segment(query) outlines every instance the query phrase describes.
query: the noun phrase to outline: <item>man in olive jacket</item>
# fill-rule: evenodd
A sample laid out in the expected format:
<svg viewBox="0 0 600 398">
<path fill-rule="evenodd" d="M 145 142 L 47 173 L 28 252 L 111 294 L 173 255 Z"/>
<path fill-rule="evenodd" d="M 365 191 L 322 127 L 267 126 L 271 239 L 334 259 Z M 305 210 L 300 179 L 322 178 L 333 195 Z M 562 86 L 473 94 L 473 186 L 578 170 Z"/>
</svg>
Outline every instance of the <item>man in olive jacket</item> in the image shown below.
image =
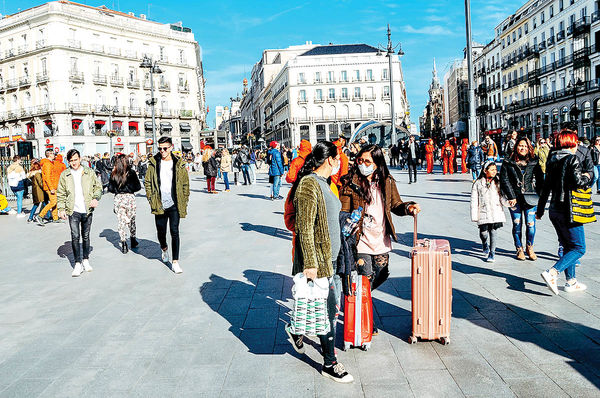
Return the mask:
<svg viewBox="0 0 600 398">
<path fill-rule="evenodd" d="M 71 231 L 71 240 L 72 248 L 75 259 L 75 263 L 72 273 L 72 277 L 79 277 L 83 271 L 89 272 L 93 270 L 89 263 L 90 243 L 90 233 L 93 211 L 97 206 L 102 194 L 102 186 L 94 171 L 81 165 L 81 155 L 75 148 L 66 153 L 70 168 L 61 173 L 56 191 L 58 215 L 63 219 L 68 218 Z M 81 248 L 79 242 L 81 237 L 82 243 Z"/>
<path fill-rule="evenodd" d="M 171 154 L 173 147 L 171 137 L 161 137 L 158 142 L 159 153 L 149 159 L 145 182 L 146 195 L 155 218 L 158 238 L 162 251 L 162 262 L 169 263 L 168 247 L 166 239 L 167 222 L 170 228 L 172 249 L 172 257 L 171 268 L 175 274 L 183 273 L 179 263 L 179 251 L 180 247 L 179 228 L 180 218 L 185 218 L 187 214 L 187 208 L 189 197 L 189 176 L 183 160 Z"/>
</svg>

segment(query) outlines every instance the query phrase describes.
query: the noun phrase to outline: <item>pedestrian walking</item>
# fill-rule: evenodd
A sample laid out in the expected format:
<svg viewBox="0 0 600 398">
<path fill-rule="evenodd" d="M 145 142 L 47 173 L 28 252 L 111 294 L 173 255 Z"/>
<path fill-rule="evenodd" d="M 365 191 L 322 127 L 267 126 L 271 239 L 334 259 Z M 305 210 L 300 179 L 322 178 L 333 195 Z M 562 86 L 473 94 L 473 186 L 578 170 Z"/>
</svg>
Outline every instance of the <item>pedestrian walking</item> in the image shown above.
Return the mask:
<svg viewBox="0 0 600 398">
<path fill-rule="evenodd" d="M 426 155 L 425 156 L 427 164 L 427 174 L 431 174 L 433 173 L 435 148 L 434 141 L 430 138 L 425 145 L 425 151 Z"/>
<path fill-rule="evenodd" d="M 495 162 L 491 161 L 486 161 L 480 174 L 472 186 L 470 207 L 471 211 L 471 221 L 477 223 L 482 244 L 482 249 L 487 262 L 494 262 L 495 258 L 497 235 L 497 230 L 502 227 L 506 219 L 502 205 L 509 205 L 502 196 L 500 190 L 500 183 Z"/>
<path fill-rule="evenodd" d="M 167 224 L 170 228 L 172 256 L 171 267 L 174 273 L 179 274 L 183 272 L 179 264 L 179 254 L 180 246 L 179 227 L 180 219 L 186 217 L 189 197 L 189 176 L 183 160 L 172 154 L 173 145 L 171 137 L 161 137 L 158 142 L 159 153 L 150 158 L 145 183 L 145 189 L 152 213 L 155 217 L 155 223 L 159 242 L 162 252 L 161 258 L 164 263 L 169 263 L 168 245 L 166 240 Z"/>
<path fill-rule="evenodd" d="M 45 202 L 43 186 L 43 181 L 41 167 L 40 163 L 37 161 L 32 161 L 31 167 L 27 177 L 30 180 L 32 188 L 32 192 L 33 206 L 30 212 L 29 217 L 27 221 L 30 223 L 36 221 L 41 225 L 43 225 L 41 218 L 37 215 L 37 211 L 40 207 L 41 204 Z"/>
<path fill-rule="evenodd" d="M 550 150 L 550 148 L 545 138 L 539 138 L 535 148 L 534 153 L 538 158 L 539 163 L 543 173 L 546 174 L 546 164 Z"/>
<path fill-rule="evenodd" d="M 116 157 L 112 173 L 109 180 L 108 191 L 115 194 L 113 211 L 117 215 L 118 225 L 118 230 L 120 238 L 120 247 L 123 254 L 127 253 L 129 249 L 127 241 L 129 236 L 131 250 L 139 246 L 136 237 L 136 215 L 137 209 L 135 193 L 141 190 L 141 185 L 137 175 L 128 161 L 126 156 L 122 154 Z"/>
<path fill-rule="evenodd" d="M 369 145 L 362 148 L 357 157 L 357 161 L 343 181 L 343 185 L 340 194 L 340 200 L 342 204 L 342 211 L 350 213 L 362 207 L 362 216 L 357 227 L 356 236 L 358 259 L 357 265 L 359 273 L 368 277 L 371 282 L 371 289 L 374 290 L 387 280 L 389 273 L 389 253 L 392 249 L 391 240 L 398 241 L 391 214 L 400 216 L 415 215 L 420 211 L 420 206 L 414 202 L 403 202 L 398 192 L 395 180 L 390 174 L 385 162 L 382 150 L 376 145 Z M 373 334 L 377 334 L 377 330 L 374 325 Z"/>
<path fill-rule="evenodd" d="M 245 145 L 240 149 L 238 155 L 242 173 L 244 181 L 243 185 L 249 185 L 252 181 L 250 177 L 249 171 L 250 167 L 250 154 L 248 149 Z"/>
<path fill-rule="evenodd" d="M 455 154 L 454 149 L 449 140 L 445 140 L 444 146 L 442 148 L 443 170 L 443 174 L 454 174 L 454 162 Z"/>
<path fill-rule="evenodd" d="M 256 184 L 257 166 L 256 168 L 257 159 L 255 151 L 251 150 L 250 149 L 249 155 L 250 153 L 250 160 L 249 171 L 251 182 L 251 184 Z"/>
<path fill-rule="evenodd" d="M 461 172 L 462 174 L 466 174 L 468 170 L 467 162 L 467 158 L 469 146 L 468 139 L 463 137 L 462 142 L 460 149 L 461 155 L 460 153 L 461 159 Z"/>
<path fill-rule="evenodd" d="M 481 170 L 482 165 L 485 159 L 483 151 L 479 146 L 477 141 L 473 141 L 467 152 L 467 156 L 466 160 L 467 166 L 471 171 L 473 181 L 476 181 L 479 177 Z"/>
<path fill-rule="evenodd" d="M 47 203 L 40 212 L 43 218 L 48 212 L 51 212 L 52 220 L 56 222 L 58 219 L 57 205 L 56 190 L 58 186 L 59 176 L 56 176 L 53 167 L 53 162 L 55 158 L 55 154 L 53 149 L 47 149 L 45 152 L 45 158 L 40 161 L 41 168 L 42 172 L 43 186 L 47 199 Z"/>
<path fill-rule="evenodd" d="M 521 261 L 525 261 L 525 253 L 531 261 L 535 261 L 537 257 L 533 249 L 536 230 L 536 213 L 539 196 L 543 185 L 544 177 L 538 158 L 534 155 L 534 150 L 528 138 L 522 137 L 516 140 L 515 148 L 510 158 L 505 158 L 502 164 L 500 178 L 502 193 L 509 202 L 511 219 L 513 227 L 512 231 L 516 252 L 516 258 Z M 526 223 L 526 249 L 524 254 L 522 236 L 523 223 Z"/>
<path fill-rule="evenodd" d="M 575 190 L 589 187 L 592 177 L 590 173 L 582 171 L 580 162 L 576 155 L 577 149 L 577 134 L 570 130 L 564 130 L 557 135 L 556 143 L 557 150 L 550 154 L 547 165 L 547 174 L 537 208 L 537 218 L 541 219 L 544 214 L 546 204 L 551 193 L 549 216 L 556 231 L 560 245 L 564 248 L 563 254 L 553 267 L 544 271 L 541 275 L 548 287 L 555 295 L 559 295 L 558 284 L 558 277 L 561 272 L 565 272 L 566 281 L 564 292 L 574 292 L 586 290 L 587 286 L 576 280 L 576 265 L 586 252 L 584 224 L 595 215 L 579 215 L 579 201 L 573 201 L 579 193 Z"/>
<path fill-rule="evenodd" d="M 202 159 L 202 163 L 207 184 L 207 192 L 211 194 L 217 194 L 216 187 L 215 187 L 218 170 L 218 164 L 214 156 L 214 152 L 210 149 L 205 149 Z"/>
<path fill-rule="evenodd" d="M 23 218 L 26 216 L 23 212 L 23 199 L 25 191 L 25 184 L 27 176 L 24 169 L 21 164 L 21 160 L 20 156 L 16 155 L 12 158 L 12 163 L 8 167 L 6 171 L 7 174 L 8 184 L 16 198 L 17 204 L 17 218 Z"/>
<path fill-rule="evenodd" d="M 496 144 L 491 138 L 488 134 L 485 139 L 481 145 L 482 149 L 483 150 L 487 160 L 494 160 L 494 161 L 498 158 L 499 154 L 498 149 Z"/>
<path fill-rule="evenodd" d="M 518 135 L 516 131 L 512 130 L 507 136 L 507 141 L 504 146 L 504 157 L 507 158 L 511 157 L 515 147 Z"/>
<path fill-rule="evenodd" d="M 81 156 L 78 150 L 72 149 L 67 152 L 67 158 L 70 168 L 61 173 L 56 192 L 58 214 L 63 219 L 68 219 L 71 232 L 71 242 L 75 263 L 72 273 L 72 277 L 78 277 L 83 272 L 91 272 L 92 268 L 89 262 L 90 246 L 90 233 L 94 209 L 98 206 L 98 202 L 101 198 L 103 189 L 93 170 L 81 165 Z M 82 242 L 80 247 L 80 238 Z"/>
<path fill-rule="evenodd" d="M 405 149 L 407 156 L 406 161 L 407 159 L 409 182 L 409 184 L 417 182 L 417 165 L 420 161 L 420 157 L 421 158 L 419 145 L 415 141 L 415 136 L 411 135 L 406 145 Z"/>
<path fill-rule="evenodd" d="M 110 178 L 110 175 L 112 171 L 112 162 L 109 153 L 105 152 L 102 158 L 96 164 L 96 172 L 99 174 L 103 188 L 103 190 L 107 189 Z"/>
<path fill-rule="evenodd" d="M 272 141 L 270 144 L 271 149 L 269 149 L 268 154 L 268 158 L 270 162 L 269 172 L 270 182 L 272 181 L 271 196 L 271 200 L 282 199 L 284 198 L 280 195 L 281 182 L 281 178 L 284 173 L 283 163 L 281 154 L 279 150 L 279 145 L 276 141 Z"/>
<path fill-rule="evenodd" d="M 296 180 L 299 172 L 302 168 L 308 155 L 312 152 L 312 144 L 307 140 L 302 139 L 300 143 L 298 152 L 297 157 L 293 159 L 290 165 L 290 169 L 286 175 L 286 181 L 292 185 Z"/>
<path fill-rule="evenodd" d="M 597 186 L 596 193 L 600 195 L 600 136 L 596 136 L 593 142 L 593 144 L 590 148 L 594 167 L 595 178 Z"/>
<path fill-rule="evenodd" d="M 328 179 L 340 168 L 340 156 L 337 148 L 333 143 L 325 141 L 317 144 L 301 169 L 291 189 L 295 213 L 296 248 L 294 255 L 292 274 L 303 273 L 308 279 L 327 278 L 329 285 L 329 294 L 327 298 L 327 314 L 329 322 L 329 333 L 319 336 L 324 363 L 321 371 L 322 375 L 339 383 L 351 383 L 354 379 L 338 361 L 335 352 L 335 323 L 338 303 L 341 297 L 341 284 L 334 283 L 335 262 L 341 246 L 339 215 L 341 206 L 338 198 L 331 189 Z M 285 328 L 294 349 L 301 354 L 305 352 L 302 335 L 292 334 L 289 323 Z"/>
<path fill-rule="evenodd" d="M 229 192 L 230 190 L 229 180 L 228 176 L 232 169 L 232 163 L 231 156 L 227 149 L 223 149 L 221 155 L 220 167 L 223 177 L 223 181 L 225 185 L 225 192 Z"/>
</svg>

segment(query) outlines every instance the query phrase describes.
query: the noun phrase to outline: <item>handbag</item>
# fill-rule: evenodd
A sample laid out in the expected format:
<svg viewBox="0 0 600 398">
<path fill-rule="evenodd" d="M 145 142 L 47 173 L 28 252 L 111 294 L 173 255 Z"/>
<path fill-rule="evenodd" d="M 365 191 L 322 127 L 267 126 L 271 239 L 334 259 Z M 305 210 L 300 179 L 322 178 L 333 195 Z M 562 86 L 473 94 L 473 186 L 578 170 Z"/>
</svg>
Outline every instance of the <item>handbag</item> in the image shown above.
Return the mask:
<svg viewBox="0 0 600 398">
<path fill-rule="evenodd" d="M 318 278 L 310 282 L 303 273 L 298 273 L 293 277 L 294 285 L 292 288 L 292 292 L 294 300 L 294 306 L 291 318 L 290 326 L 290 332 L 297 335 L 315 336 L 328 334 L 330 330 L 327 308 L 327 298 L 329 294 L 329 282 L 327 278 Z"/>
<path fill-rule="evenodd" d="M 592 223 L 597 221 L 593 206 L 592 195 L 592 191 L 591 187 L 586 189 L 579 189 L 571 191 L 571 221 L 582 224 Z"/>
<path fill-rule="evenodd" d="M 527 205 L 532 206 L 537 206 L 539 201 L 539 195 L 535 192 L 529 192 L 525 190 L 525 176 L 523 173 L 522 180 L 523 181 L 519 181 L 517 185 L 518 185 L 521 190 L 521 193 Z M 535 189 L 536 183 L 535 174 L 533 177 L 532 185 Z"/>
</svg>

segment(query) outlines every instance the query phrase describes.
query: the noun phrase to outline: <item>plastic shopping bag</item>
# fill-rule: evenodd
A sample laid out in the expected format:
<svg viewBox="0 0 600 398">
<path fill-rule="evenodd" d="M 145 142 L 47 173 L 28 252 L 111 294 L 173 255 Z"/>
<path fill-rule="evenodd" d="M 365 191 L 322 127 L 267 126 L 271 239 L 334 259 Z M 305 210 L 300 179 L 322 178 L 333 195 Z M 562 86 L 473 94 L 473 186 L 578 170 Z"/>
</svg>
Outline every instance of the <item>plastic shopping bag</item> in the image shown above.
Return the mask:
<svg viewBox="0 0 600 398">
<path fill-rule="evenodd" d="M 290 324 L 292 333 L 298 335 L 314 336 L 327 334 L 330 330 L 330 327 L 327 310 L 327 298 L 329 294 L 329 282 L 327 278 L 318 278 L 310 283 L 303 273 L 299 273 L 293 277 L 294 283 L 292 290 L 293 297 L 295 302 Z"/>
</svg>

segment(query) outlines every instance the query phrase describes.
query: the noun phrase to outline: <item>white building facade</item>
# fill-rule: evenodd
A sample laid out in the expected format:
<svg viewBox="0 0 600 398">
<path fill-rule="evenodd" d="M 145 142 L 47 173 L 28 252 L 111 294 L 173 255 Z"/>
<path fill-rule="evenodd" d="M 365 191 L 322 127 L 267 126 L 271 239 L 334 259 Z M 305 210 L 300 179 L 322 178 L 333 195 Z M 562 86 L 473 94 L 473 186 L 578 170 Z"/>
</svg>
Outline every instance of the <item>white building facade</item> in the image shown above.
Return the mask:
<svg viewBox="0 0 600 398">
<path fill-rule="evenodd" d="M 266 142 L 276 140 L 288 146 L 297 146 L 302 138 L 314 143 L 326 140 L 335 140 L 342 132 L 349 138 L 359 126 L 369 121 L 391 123 L 391 92 L 393 91 L 395 124 L 403 132 L 407 134 L 410 127 L 409 110 L 401 65 L 397 56 L 392 55 L 393 89 L 390 90 L 389 62 L 387 57 L 378 52 L 376 48 L 363 44 L 316 46 L 310 44 L 311 48 L 303 49 L 281 66 L 279 71 L 261 92 L 260 109 L 258 113 L 260 132 Z"/>
<path fill-rule="evenodd" d="M 147 153 L 152 144 L 151 85 L 148 69 L 141 69 L 140 64 L 145 55 L 157 61 L 162 73 L 154 76 L 154 93 L 157 137 L 168 135 L 173 138 L 176 149 L 198 150 L 198 133 L 206 125 L 205 105 L 201 50 L 191 31 L 181 26 L 148 21 L 144 15 L 125 14 L 102 7 L 93 7 L 63 1 L 49 3 L 0 19 L 0 151 L 40 156 L 46 147 L 57 148 L 62 152 L 76 147 L 83 155 L 108 152 L 130 152 Z M 109 131 L 115 137 L 111 140 L 108 136 Z"/>
</svg>

